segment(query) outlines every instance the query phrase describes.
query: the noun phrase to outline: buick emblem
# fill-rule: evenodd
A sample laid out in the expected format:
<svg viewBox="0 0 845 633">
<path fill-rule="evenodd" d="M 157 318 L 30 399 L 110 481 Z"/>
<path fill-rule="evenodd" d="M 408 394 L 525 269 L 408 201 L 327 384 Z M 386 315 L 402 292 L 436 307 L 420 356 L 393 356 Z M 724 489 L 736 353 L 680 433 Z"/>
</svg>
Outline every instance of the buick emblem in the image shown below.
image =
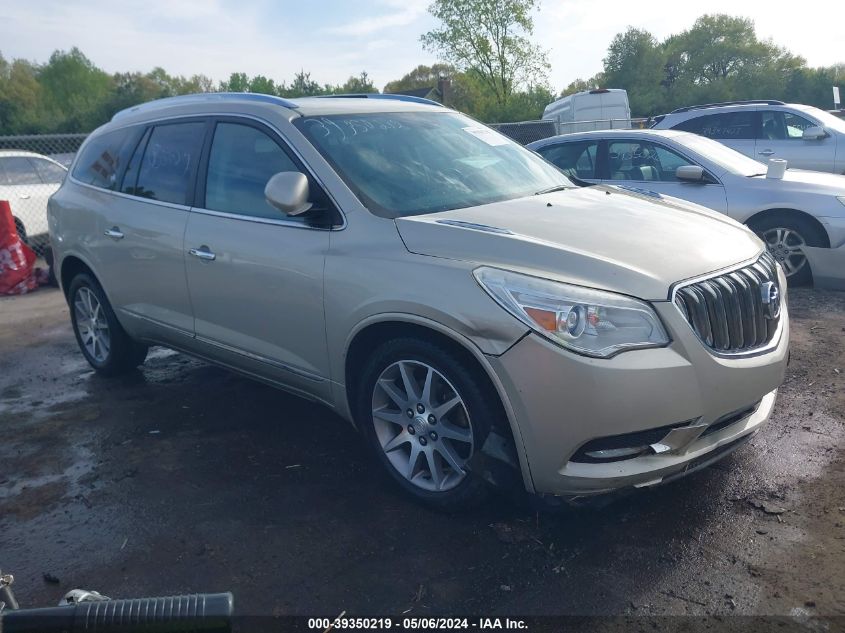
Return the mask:
<svg viewBox="0 0 845 633">
<path fill-rule="evenodd" d="M 763 306 L 763 313 L 766 319 L 775 319 L 779 316 L 781 307 L 780 302 L 780 295 L 778 286 L 774 282 L 768 281 L 761 284 L 761 299 Z"/>
</svg>

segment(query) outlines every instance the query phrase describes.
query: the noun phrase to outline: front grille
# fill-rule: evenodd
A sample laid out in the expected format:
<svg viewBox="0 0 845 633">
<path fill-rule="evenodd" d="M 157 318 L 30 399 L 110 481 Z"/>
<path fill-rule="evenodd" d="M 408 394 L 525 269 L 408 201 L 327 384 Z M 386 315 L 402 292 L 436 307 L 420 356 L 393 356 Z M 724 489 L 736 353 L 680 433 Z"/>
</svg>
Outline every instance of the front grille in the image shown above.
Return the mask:
<svg viewBox="0 0 845 633">
<path fill-rule="evenodd" d="M 761 288 L 764 283 L 771 282 L 778 286 L 777 266 L 774 259 L 766 252 L 754 263 L 741 269 L 682 286 L 676 290 L 674 301 L 701 341 L 708 347 L 717 352 L 726 353 L 747 352 L 767 345 L 772 340 L 778 327 L 780 315 L 778 310 L 773 315 L 764 299 Z"/>
</svg>

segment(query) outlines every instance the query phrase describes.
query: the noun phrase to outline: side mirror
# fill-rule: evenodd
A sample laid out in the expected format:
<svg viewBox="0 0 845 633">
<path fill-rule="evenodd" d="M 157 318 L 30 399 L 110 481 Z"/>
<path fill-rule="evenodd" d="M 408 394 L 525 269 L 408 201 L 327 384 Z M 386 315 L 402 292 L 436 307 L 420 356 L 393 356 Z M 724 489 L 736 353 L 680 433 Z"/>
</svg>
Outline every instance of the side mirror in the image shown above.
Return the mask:
<svg viewBox="0 0 845 633">
<path fill-rule="evenodd" d="M 704 170 L 701 166 L 693 165 L 685 165 L 677 168 L 675 174 L 676 178 L 681 181 L 696 182 L 703 182 L 705 173 Z"/>
<path fill-rule="evenodd" d="M 272 206 L 290 216 L 298 216 L 308 211 L 313 205 L 308 201 L 309 195 L 309 186 L 307 177 L 302 172 L 280 172 L 271 177 L 267 183 L 264 191 L 267 202 Z"/>
<path fill-rule="evenodd" d="M 827 137 L 828 135 L 824 128 L 819 126 L 812 126 L 803 130 L 802 139 L 807 140 L 819 140 Z"/>
</svg>

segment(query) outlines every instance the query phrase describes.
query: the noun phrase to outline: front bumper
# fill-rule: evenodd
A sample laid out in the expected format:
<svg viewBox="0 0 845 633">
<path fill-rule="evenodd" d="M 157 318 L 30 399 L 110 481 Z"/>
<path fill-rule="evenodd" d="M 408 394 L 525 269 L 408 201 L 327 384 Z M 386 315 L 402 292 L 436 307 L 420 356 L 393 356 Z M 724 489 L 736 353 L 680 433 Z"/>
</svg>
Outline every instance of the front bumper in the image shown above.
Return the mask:
<svg viewBox="0 0 845 633">
<path fill-rule="evenodd" d="M 575 355 L 532 333 L 501 356 L 489 360 L 506 394 L 522 443 L 534 493 L 576 497 L 658 484 L 702 466 L 725 455 L 743 439 L 756 432 L 771 414 L 778 388 L 784 378 L 788 355 L 789 324 L 787 308 L 782 311 L 782 327 L 776 345 L 763 355 L 730 358 L 716 357 L 701 343 L 673 303 L 664 302 L 653 304 L 674 341 L 668 347 L 627 352 L 610 359 L 596 359 Z M 680 442 L 657 454 L 650 454 L 614 462 L 586 463 L 571 460 L 581 446 L 597 438 L 633 433 L 683 423 L 706 426 L 756 404 L 754 411 L 707 435 L 693 433 L 688 443 Z"/>
</svg>

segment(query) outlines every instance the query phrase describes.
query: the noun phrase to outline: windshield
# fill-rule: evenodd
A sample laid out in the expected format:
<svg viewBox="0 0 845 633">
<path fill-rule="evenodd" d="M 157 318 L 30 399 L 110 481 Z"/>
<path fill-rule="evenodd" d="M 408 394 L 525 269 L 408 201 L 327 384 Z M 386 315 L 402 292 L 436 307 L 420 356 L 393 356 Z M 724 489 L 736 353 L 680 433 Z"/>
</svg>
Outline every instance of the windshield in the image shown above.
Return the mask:
<svg viewBox="0 0 845 633">
<path fill-rule="evenodd" d="M 376 214 L 392 218 L 468 207 L 527 196 L 543 190 L 575 186 L 559 170 L 535 154 L 504 136 L 462 115 L 444 110 L 440 112 L 385 113 L 315 116 L 296 119 L 295 124 L 334 168 L 365 206 Z"/>
<path fill-rule="evenodd" d="M 755 176 L 767 173 L 767 165 L 754 160 L 718 142 L 705 137 L 687 133 L 675 140 L 702 156 L 707 160 L 725 170 L 740 176 Z"/>
<path fill-rule="evenodd" d="M 810 106 L 803 106 L 796 108 L 816 118 L 820 122 L 823 127 L 835 130 L 841 133 L 845 133 L 845 120 L 842 119 L 821 109 Z"/>
</svg>

